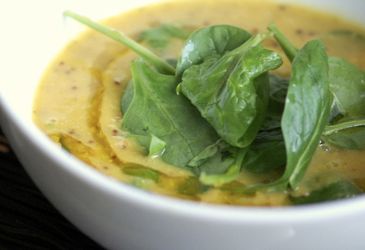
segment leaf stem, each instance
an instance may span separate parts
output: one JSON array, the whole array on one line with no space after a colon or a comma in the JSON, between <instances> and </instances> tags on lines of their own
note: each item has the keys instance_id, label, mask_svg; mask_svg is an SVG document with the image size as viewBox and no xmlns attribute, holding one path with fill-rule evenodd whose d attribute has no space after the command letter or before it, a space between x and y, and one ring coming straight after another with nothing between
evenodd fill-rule
<instances>
[{"instance_id":1,"label":"leaf stem","mask_svg":"<svg viewBox=\"0 0 365 250\"><path fill-rule=\"evenodd\" d=\"M267 29L273 33L275 38L281 47L284 51L290 61L292 62L294 58L298 51L298 50L289 40L278 28L275 24L270 24Z\"/></svg>"},{"instance_id":2,"label":"leaf stem","mask_svg":"<svg viewBox=\"0 0 365 250\"><path fill-rule=\"evenodd\" d=\"M232 54L241 53L259 45L264 41L270 37L272 37L272 32L262 32L264 33L260 33L252 37L245 42L239 47L236 49L231 51Z\"/></svg>"},{"instance_id":3,"label":"leaf stem","mask_svg":"<svg viewBox=\"0 0 365 250\"><path fill-rule=\"evenodd\" d=\"M136 42L121 32L96 22L84 16L79 15L71 11L65 11L64 16L73 18L75 20L91 28L124 45L131 49L145 60L151 64L156 67L156 69L162 73L175 74L175 69L171 66L165 61L149 50Z\"/></svg>"},{"instance_id":4,"label":"leaf stem","mask_svg":"<svg viewBox=\"0 0 365 250\"><path fill-rule=\"evenodd\" d=\"M323 135L326 136L327 136L340 132L340 131L352 128L360 127L364 127L365 125L365 119L361 119L363 120L358 120L346 122L338 123L340 124L331 125L327 126L324 131Z\"/></svg>"}]
</instances>

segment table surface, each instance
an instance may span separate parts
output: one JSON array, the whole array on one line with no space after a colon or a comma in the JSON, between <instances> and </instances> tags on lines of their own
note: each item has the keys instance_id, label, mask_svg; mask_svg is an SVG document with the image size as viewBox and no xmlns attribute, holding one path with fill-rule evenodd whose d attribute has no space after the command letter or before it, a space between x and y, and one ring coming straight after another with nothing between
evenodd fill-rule
<instances>
[{"instance_id":1,"label":"table surface","mask_svg":"<svg viewBox=\"0 0 365 250\"><path fill-rule=\"evenodd\" d=\"M56 250L71 249L85 249L89 250L100 249L104 249L83 234L63 217L46 199L34 184L28 176L12 151L7 141L0 128L0 249L51 249Z\"/></svg>"}]
</instances>

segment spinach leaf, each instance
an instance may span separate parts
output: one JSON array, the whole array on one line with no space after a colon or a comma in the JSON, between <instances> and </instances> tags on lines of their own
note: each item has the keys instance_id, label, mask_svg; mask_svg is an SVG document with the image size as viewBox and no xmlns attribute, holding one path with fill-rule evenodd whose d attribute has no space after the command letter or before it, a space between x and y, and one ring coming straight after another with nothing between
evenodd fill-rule
<instances>
[{"instance_id":1,"label":"spinach leaf","mask_svg":"<svg viewBox=\"0 0 365 250\"><path fill-rule=\"evenodd\" d=\"M286 152L284 140L281 129L281 120L284 109L286 97L289 85L289 79L284 78L279 76L270 74L269 76L270 82L270 89L268 110L263 124L257 136L251 146L244 160L242 167L250 172L257 174L263 174L277 169L286 165Z\"/></svg>"},{"instance_id":2,"label":"spinach leaf","mask_svg":"<svg viewBox=\"0 0 365 250\"><path fill-rule=\"evenodd\" d=\"M296 187L304 175L306 170L319 143L320 137L328 121L332 101L331 94L329 90L328 59L323 43L318 40L314 40L307 43L297 54L293 62L292 73L282 120L282 127L287 154L287 163L285 173L281 179L289 183L292 188Z\"/></svg>"},{"instance_id":3,"label":"spinach leaf","mask_svg":"<svg viewBox=\"0 0 365 250\"><path fill-rule=\"evenodd\" d=\"M156 27L143 31L139 36L139 40L142 41L146 42L150 47L157 49L162 49L166 47L172 39L176 38L174 39L186 40L189 36L191 32L188 29L169 24L163 24L158 27Z\"/></svg>"},{"instance_id":4,"label":"spinach leaf","mask_svg":"<svg viewBox=\"0 0 365 250\"><path fill-rule=\"evenodd\" d=\"M192 159L188 164L191 167L197 167L201 166L204 162L208 161L210 158L214 157L221 152L225 151L224 150L227 146L225 143L220 140L217 141L217 142L212 145L210 145Z\"/></svg>"},{"instance_id":5,"label":"spinach leaf","mask_svg":"<svg viewBox=\"0 0 365 250\"><path fill-rule=\"evenodd\" d=\"M149 148L149 156L153 158L162 156L166 148L166 142L165 142L157 137L153 135L151 135L151 140Z\"/></svg>"},{"instance_id":6,"label":"spinach leaf","mask_svg":"<svg viewBox=\"0 0 365 250\"><path fill-rule=\"evenodd\" d=\"M268 113L272 116L276 115L277 116L281 116L284 109L285 102L288 88L289 84L289 80L276 75L269 74L270 84L270 89L269 98Z\"/></svg>"},{"instance_id":7,"label":"spinach leaf","mask_svg":"<svg viewBox=\"0 0 365 250\"><path fill-rule=\"evenodd\" d=\"M307 196L303 196L297 197L293 196L289 197L293 204L297 205L301 205L321 202L349 198L353 197L361 193L361 191L356 185L351 182L343 180L341 181L335 182L321 189L313 191Z\"/></svg>"},{"instance_id":8,"label":"spinach leaf","mask_svg":"<svg viewBox=\"0 0 365 250\"><path fill-rule=\"evenodd\" d=\"M323 43L318 40L314 40L307 43L296 55L293 62L292 72L283 115L281 123L285 144L287 159L285 171L282 177L272 183L253 186L248 191L260 188L266 188L273 191L286 189L289 184L294 190L303 177L315 151L319 145L320 137L328 121L332 101L332 97L329 90L328 59Z\"/></svg>"},{"instance_id":9,"label":"spinach leaf","mask_svg":"<svg viewBox=\"0 0 365 250\"><path fill-rule=\"evenodd\" d=\"M215 187L221 186L226 183L236 180L240 173L243 160L247 152L247 149L232 149L236 151L228 156L220 155L218 154L200 167L201 173L199 179L203 184L208 185L217 186Z\"/></svg>"},{"instance_id":10,"label":"spinach leaf","mask_svg":"<svg viewBox=\"0 0 365 250\"><path fill-rule=\"evenodd\" d=\"M160 173L152 169L142 166L135 164L125 164L122 169L123 173L127 175L134 176L146 179L149 179L155 182L158 182L160 178Z\"/></svg>"},{"instance_id":11,"label":"spinach leaf","mask_svg":"<svg viewBox=\"0 0 365 250\"><path fill-rule=\"evenodd\" d=\"M335 101L333 101L331 111L329 122L329 124L334 124L344 118L344 117L340 111Z\"/></svg>"},{"instance_id":12,"label":"spinach leaf","mask_svg":"<svg viewBox=\"0 0 365 250\"><path fill-rule=\"evenodd\" d=\"M133 98L126 113L124 115L122 123L122 127L138 140L143 147L149 148L152 134L166 143L165 150L161 157L165 162L181 167L186 167L188 162L210 145L214 144L219 138L212 127L206 122L184 96L179 96L175 94L176 84L176 80L174 76L161 74L155 71L144 62L139 60L132 63L132 74L134 90Z\"/></svg>"},{"instance_id":13,"label":"spinach leaf","mask_svg":"<svg viewBox=\"0 0 365 250\"><path fill-rule=\"evenodd\" d=\"M221 56L227 52L235 49L240 46L245 42L251 37L250 33L240 28L234 26L226 25L216 25L200 29L191 34L191 35L186 42L184 48L183 48L181 57L178 62L176 71L179 78L182 75L184 71L193 65L199 64L212 55Z\"/></svg>"},{"instance_id":14,"label":"spinach leaf","mask_svg":"<svg viewBox=\"0 0 365 250\"><path fill-rule=\"evenodd\" d=\"M323 138L326 142L341 148L354 149L365 149L365 119L360 120L346 121L341 121L333 125L327 126L323 134Z\"/></svg>"},{"instance_id":15,"label":"spinach leaf","mask_svg":"<svg viewBox=\"0 0 365 250\"><path fill-rule=\"evenodd\" d=\"M268 132L272 131L277 134L274 130L281 130L281 119L284 109L285 101L289 83L289 80L275 75L269 75L270 83L269 102L267 111L266 116L260 130L260 133L256 136L260 137L260 134L264 134ZM282 138L280 131L279 134Z\"/></svg>"},{"instance_id":16,"label":"spinach leaf","mask_svg":"<svg viewBox=\"0 0 365 250\"><path fill-rule=\"evenodd\" d=\"M283 140L268 140L266 141L258 142L254 142L251 146L243 162L242 167L252 173L261 174L269 172L279 168L285 166L286 162L286 155L285 144Z\"/></svg>"},{"instance_id":17,"label":"spinach leaf","mask_svg":"<svg viewBox=\"0 0 365 250\"><path fill-rule=\"evenodd\" d=\"M365 116L365 72L362 71L355 66L343 59L334 57L329 58L330 72L330 87L335 99L336 104L340 111L344 116L351 117L358 117Z\"/></svg>"},{"instance_id":18,"label":"spinach leaf","mask_svg":"<svg viewBox=\"0 0 365 250\"><path fill-rule=\"evenodd\" d=\"M269 81L266 72L278 68L282 63L280 56L273 52L258 46L267 36L261 34L246 42L240 47L227 53L221 57L214 56L207 59L201 64L192 66L184 72L182 80L180 84L182 93L195 105L202 115L215 129L222 139L231 145L242 148L246 147L252 143L265 117L268 102L269 88Z\"/></svg>"},{"instance_id":19,"label":"spinach leaf","mask_svg":"<svg viewBox=\"0 0 365 250\"><path fill-rule=\"evenodd\" d=\"M71 11L65 11L64 16L72 18L77 21L89 27L126 46L132 50L144 59L144 60L152 65L161 73L175 74L175 69L165 61L156 55L151 51L142 46L127 36L123 33L112 28L96 22L84 16L79 15Z\"/></svg>"},{"instance_id":20,"label":"spinach leaf","mask_svg":"<svg viewBox=\"0 0 365 250\"><path fill-rule=\"evenodd\" d=\"M329 136L325 136L323 137L324 141L330 144L340 148L356 150L365 149L365 127L360 127L362 128L353 128L344 130L338 133L335 133Z\"/></svg>"},{"instance_id":21,"label":"spinach leaf","mask_svg":"<svg viewBox=\"0 0 365 250\"><path fill-rule=\"evenodd\" d=\"M181 194L191 196L195 196L201 193L206 192L209 188L209 187L201 183L198 178L194 177L188 177L178 188L178 192Z\"/></svg>"},{"instance_id":22,"label":"spinach leaf","mask_svg":"<svg viewBox=\"0 0 365 250\"><path fill-rule=\"evenodd\" d=\"M362 124L361 118L365 116L365 72L343 59L333 57L329 57L329 67L330 89L334 97L330 118L331 125L327 130L333 132L325 132L323 139L327 142L338 147L350 149L361 149L365 148L365 143L363 139L365 136L365 129L362 125L355 128L343 126L341 121L345 120L360 124ZM268 28L273 32L275 37L286 53L289 59L293 58L295 55L297 50L275 25L272 25Z\"/></svg>"},{"instance_id":23,"label":"spinach leaf","mask_svg":"<svg viewBox=\"0 0 365 250\"><path fill-rule=\"evenodd\" d=\"M330 85L330 89L335 98L336 109L337 107L342 115L352 117L360 117L365 115L365 109L363 108L365 105L365 72L343 59L335 57L329 57L329 67ZM297 52L297 50L275 25L269 25L269 30L273 32L275 37L287 55L289 59L294 58Z\"/></svg>"},{"instance_id":24,"label":"spinach leaf","mask_svg":"<svg viewBox=\"0 0 365 250\"><path fill-rule=\"evenodd\" d=\"M232 195L246 195L244 196L251 195L256 195L253 193L249 193L248 194L246 185L243 184L237 181L232 181L234 182L230 182L223 185L219 188L222 191L228 193Z\"/></svg>"},{"instance_id":25,"label":"spinach leaf","mask_svg":"<svg viewBox=\"0 0 365 250\"><path fill-rule=\"evenodd\" d=\"M121 103L120 104L121 110L123 114L127 112L128 109L130 104L132 101L134 93L133 81L130 81L125 89L121 99Z\"/></svg>"}]
</instances>

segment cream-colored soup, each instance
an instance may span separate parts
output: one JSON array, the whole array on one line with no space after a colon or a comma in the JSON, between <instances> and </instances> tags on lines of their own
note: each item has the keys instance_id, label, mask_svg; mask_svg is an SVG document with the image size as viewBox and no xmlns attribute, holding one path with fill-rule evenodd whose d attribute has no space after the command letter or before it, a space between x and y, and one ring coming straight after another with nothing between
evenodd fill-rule
<instances>
[{"instance_id":1,"label":"cream-colored soup","mask_svg":"<svg viewBox=\"0 0 365 250\"><path fill-rule=\"evenodd\" d=\"M258 192L254 195L235 194L220 188L211 188L207 190L199 184L198 179L189 171L169 165L158 159L145 156L138 145L125 137L125 133L121 129L121 122L123 115L120 110L120 99L131 77L130 62L138 57L128 49L95 32L89 31L71 42L49 67L42 79L34 106L34 120L43 131L68 151L104 174L152 192L188 199L214 203L246 205L273 206L289 204L287 194ZM327 33L336 30L350 30L361 34L365 33L360 27L333 15L322 13L301 7L280 4L243 1L229 3L218 1L202 1L181 2L177 1L146 7L110 19L105 23L135 38L144 30L164 24L174 24L191 28L197 28L213 24L232 24L243 28L254 33L265 30L268 24L275 22L288 36L299 47L311 38L322 37L327 46L329 54L344 57L361 68L365 69L365 48L364 41L359 41L355 38L330 35ZM325 148L319 148L297 193L305 193L339 177L352 180L365 188L365 151L348 151L331 148ZM124 167L132 168L134 164L143 165L160 172L160 177L156 180L131 176L122 171ZM280 173L265 176L242 172L238 180L241 184L250 184L274 180ZM175 40L166 50L155 51L165 58L177 58L183 42ZM290 68L288 61L276 72L280 75L288 77ZM278 51L278 45L272 39L267 45Z\"/></svg>"}]
</instances>

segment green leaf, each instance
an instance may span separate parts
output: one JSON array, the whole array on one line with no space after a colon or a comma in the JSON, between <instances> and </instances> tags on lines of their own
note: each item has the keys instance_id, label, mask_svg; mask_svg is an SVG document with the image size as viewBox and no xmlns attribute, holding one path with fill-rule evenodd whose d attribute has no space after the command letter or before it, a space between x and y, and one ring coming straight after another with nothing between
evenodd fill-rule
<instances>
[{"instance_id":1,"label":"green leaf","mask_svg":"<svg viewBox=\"0 0 365 250\"><path fill-rule=\"evenodd\" d=\"M326 142L338 147L342 148L351 149L357 149L355 150L365 149L365 119L360 119L362 120L341 121L333 125L327 126L323 134L323 138Z\"/></svg>"},{"instance_id":2,"label":"green leaf","mask_svg":"<svg viewBox=\"0 0 365 250\"><path fill-rule=\"evenodd\" d=\"M242 162L247 152L247 149L241 149L231 156L226 158L221 161L223 164L219 165L218 169L221 171L225 168L225 172L221 173L213 174L209 173L202 167L201 173L199 179L203 184L218 187L230 182L236 180L240 173L241 169ZM223 163L228 163L230 164L225 164ZM214 167L217 168L217 166ZM221 167L224 166L224 168Z\"/></svg>"},{"instance_id":3,"label":"green leaf","mask_svg":"<svg viewBox=\"0 0 365 250\"><path fill-rule=\"evenodd\" d=\"M331 92L334 94L336 106L344 116L353 117L360 117L365 115L365 109L363 108L365 104L365 72L354 65L341 58L333 57L329 57L329 65L330 87ZM286 53L289 59L291 59L295 57L297 50L275 25L270 25L269 30L273 32L276 39ZM343 32L339 32L341 35ZM346 35L349 32L345 32Z\"/></svg>"},{"instance_id":4,"label":"green leaf","mask_svg":"<svg viewBox=\"0 0 365 250\"><path fill-rule=\"evenodd\" d=\"M332 105L331 112L329 120L329 124L334 124L344 118L344 117L340 111L335 101L333 101Z\"/></svg>"},{"instance_id":5,"label":"green leaf","mask_svg":"<svg viewBox=\"0 0 365 250\"><path fill-rule=\"evenodd\" d=\"M251 37L250 33L240 28L234 26L226 25L216 25L200 29L191 34L191 35L186 42L184 48L183 48L181 57L178 62L177 69L177 76L181 76L185 70L194 65L202 63L206 59L212 56L212 55L221 56L227 52L235 49L240 46L245 42Z\"/></svg>"},{"instance_id":6,"label":"green leaf","mask_svg":"<svg viewBox=\"0 0 365 250\"><path fill-rule=\"evenodd\" d=\"M205 60L202 64L192 66L184 72L181 84L181 92L197 107L201 114L215 129L222 139L231 145L242 148L246 147L252 143L265 117L268 102L269 88L269 81L266 72L278 68L282 63L280 56L276 53L265 49L258 45L267 37L261 34L248 41L240 47L227 53L221 57L214 56Z\"/></svg>"},{"instance_id":7,"label":"green leaf","mask_svg":"<svg viewBox=\"0 0 365 250\"><path fill-rule=\"evenodd\" d=\"M72 18L77 21L114 40L126 46L132 50L141 57L155 67L158 71L162 73L175 74L175 69L172 67L165 61L146 48L142 46L127 36L123 33L112 28L96 22L92 20L87 17L79 15L71 11L65 11L64 16Z\"/></svg>"},{"instance_id":8,"label":"green leaf","mask_svg":"<svg viewBox=\"0 0 365 250\"><path fill-rule=\"evenodd\" d=\"M200 175L203 172L209 175L220 175L225 173L228 169L235 161L235 157L234 152L231 152L227 150L221 150L211 157L206 159L206 161L201 164L198 168L194 168L194 173L196 173L196 175Z\"/></svg>"},{"instance_id":9,"label":"green leaf","mask_svg":"<svg viewBox=\"0 0 365 250\"><path fill-rule=\"evenodd\" d=\"M318 40L314 40L307 43L296 55L293 62L292 72L283 115L281 124L286 148L287 162L283 176L273 183L258 185L254 185L246 190L253 191L262 188L274 191L285 190L289 184L294 190L303 177L319 144L320 138L329 118L332 101L332 96L329 90L329 71L328 58L323 43Z\"/></svg>"},{"instance_id":10,"label":"green leaf","mask_svg":"<svg viewBox=\"0 0 365 250\"><path fill-rule=\"evenodd\" d=\"M127 175L138 177L145 179L149 179L155 182L158 182L160 177L160 173L156 171L146 167L135 164L125 164L122 169L123 173Z\"/></svg>"},{"instance_id":11,"label":"green leaf","mask_svg":"<svg viewBox=\"0 0 365 250\"><path fill-rule=\"evenodd\" d=\"M177 83L174 76L161 74L155 71L140 59L132 63L132 74L134 90L133 98L126 113L124 115L122 123L123 129L127 131L133 136L137 138L142 146L149 148L151 140L143 140L143 138L149 138L153 135L166 143L166 148L164 153L161 157L164 161L173 165L181 167L186 167L188 162L210 145L214 144L219 139L213 128L205 121L185 97L176 95L175 91Z\"/></svg>"},{"instance_id":12,"label":"green leaf","mask_svg":"<svg viewBox=\"0 0 365 250\"><path fill-rule=\"evenodd\" d=\"M277 134L275 131L281 129L281 119L284 109L287 91L288 90L289 80L278 76L273 75L269 75L270 83L269 102L267 111L266 116L260 129L261 132L256 136L260 137L262 133L263 134L272 131ZM282 136L280 131L279 134L282 141Z\"/></svg>"},{"instance_id":13,"label":"green leaf","mask_svg":"<svg viewBox=\"0 0 365 250\"><path fill-rule=\"evenodd\" d=\"M166 148L166 142L165 142L157 137L153 135L152 134L149 150L149 156L153 158L162 156Z\"/></svg>"},{"instance_id":14,"label":"green leaf","mask_svg":"<svg viewBox=\"0 0 365 250\"><path fill-rule=\"evenodd\" d=\"M262 174L270 172L286 165L286 152L284 140L281 129L281 120L284 109L287 92L289 85L289 80L275 75L270 75L270 86L269 105L267 114L263 124L253 143L252 143L244 160L242 167L250 172L257 174Z\"/></svg>"},{"instance_id":15,"label":"green leaf","mask_svg":"<svg viewBox=\"0 0 365 250\"><path fill-rule=\"evenodd\" d=\"M134 93L133 81L130 81L125 89L121 99L121 110L123 114L128 110L129 106L132 101Z\"/></svg>"},{"instance_id":16,"label":"green leaf","mask_svg":"<svg viewBox=\"0 0 365 250\"><path fill-rule=\"evenodd\" d=\"M285 145L283 140L275 141L268 141L257 143L254 142L251 146L243 162L242 167L247 170L253 173L260 174L267 173L279 168L285 166L286 162L286 154Z\"/></svg>"},{"instance_id":17,"label":"green leaf","mask_svg":"<svg viewBox=\"0 0 365 250\"><path fill-rule=\"evenodd\" d=\"M281 116L282 114L284 109L287 92L289 84L289 79L283 78L279 76L270 74L269 76L270 82L270 92L269 97L268 114L272 115Z\"/></svg>"},{"instance_id":18,"label":"green leaf","mask_svg":"<svg viewBox=\"0 0 365 250\"><path fill-rule=\"evenodd\" d=\"M304 175L313 155L319 144L320 137L328 121L332 101L331 94L329 90L328 59L323 43L317 40L314 40L307 43L297 54L293 62L292 74L288 91L282 122L282 127L287 153L287 163L284 175L281 179L289 183L292 188L296 187Z\"/></svg>"},{"instance_id":19,"label":"green leaf","mask_svg":"<svg viewBox=\"0 0 365 250\"><path fill-rule=\"evenodd\" d=\"M355 196L361 193L361 191L356 185L351 182L347 181L338 181L318 190L312 191L309 195L297 197L293 196L290 198L293 204L298 205L309 204L334 200L350 198Z\"/></svg>"},{"instance_id":20,"label":"green leaf","mask_svg":"<svg viewBox=\"0 0 365 250\"><path fill-rule=\"evenodd\" d=\"M223 185L220 187L219 188L221 191L226 192L230 194L239 195L249 195L253 193L247 193L247 189L246 185L243 184L237 181L232 181L234 182L227 183Z\"/></svg>"},{"instance_id":21,"label":"green leaf","mask_svg":"<svg viewBox=\"0 0 365 250\"><path fill-rule=\"evenodd\" d=\"M191 167L198 167L221 151L222 148L225 147L225 143L224 143L220 140L217 141L217 142L212 145L210 145L192 159L188 164Z\"/></svg>"},{"instance_id":22,"label":"green leaf","mask_svg":"<svg viewBox=\"0 0 365 250\"><path fill-rule=\"evenodd\" d=\"M361 149L365 148L365 144L364 140L365 136L365 128L363 128L361 118L363 118L365 114L365 72L343 59L334 57L329 57L329 67L330 89L334 96L334 103L333 103L329 120L332 124L326 130L323 139L327 142L338 147L350 149ZM284 35L280 31L275 25L272 25L268 28L273 32L276 39L287 54L289 59L294 57L296 53L296 49ZM359 41L360 37L357 35L350 31L340 31L332 33L335 35L355 38ZM343 121L360 124L353 128L350 123L350 127L347 127L347 122L343 124Z\"/></svg>"},{"instance_id":23,"label":"green leaf","mask_svg":"<svg viewBox=\"0 0 365 250\"><path fill-rule=\"evenodd\" d=\"M186 40L189 36L191 32L185 28L184 28L169 24L163 24L158 27L155 27L144 31L140 34L139 39L141 41L145 42L151 47L157 49L161 49L165 48L169 44L171 40L175 38L175 39Z\"/></svg>"},{"instance_id":24,"label":"green leaf","mask_svg":"<svg viewBox=\"0 0 365 250\"><path fill-rule=\"evenodd\" d=\"M365 72L362 71L355 66L343 59L334 57L329 58L330 74L330 87L331 91L334 95L336 104L342 114L346 117L365 117Z\"/></svg>"},{"instance_id":25,"label":"green leaf","mask_svg":"<svg viewBox=\"0 0 365 250\"><path fill-rule=\"evenodd\" d=\"M198 178L194 177L188 177L180 186L179 184L178 191L179 193L184 195L193 196L197 195L206 191L210 188L209 187L201 183Z\"/></svg>"}]
</instances>

